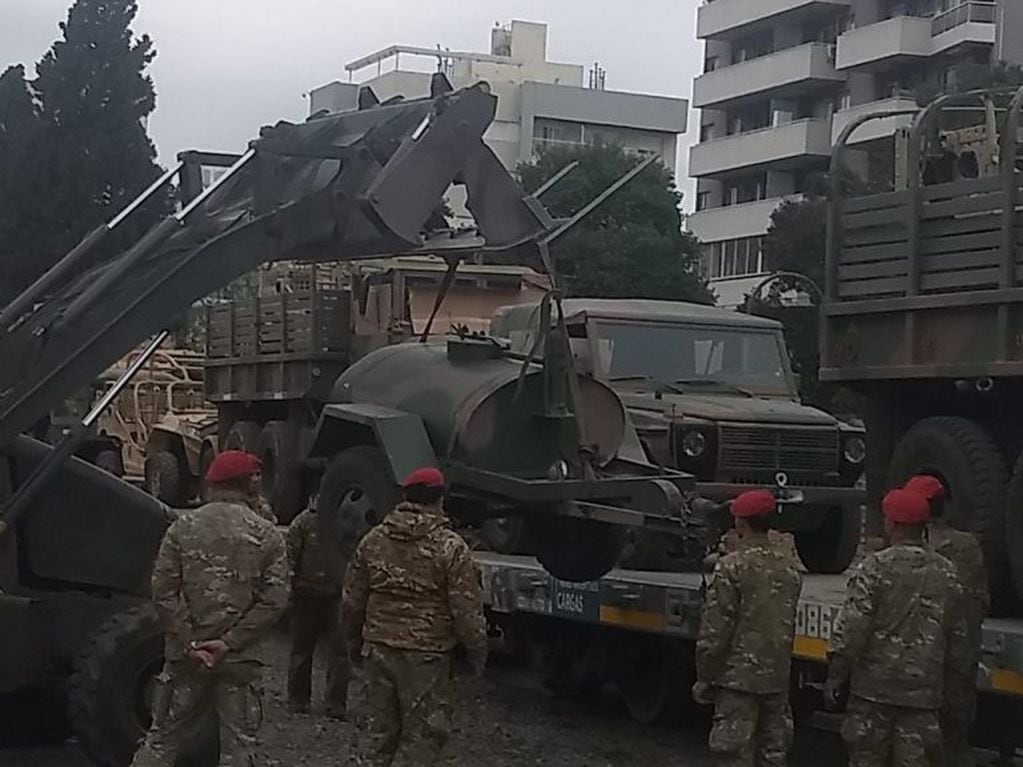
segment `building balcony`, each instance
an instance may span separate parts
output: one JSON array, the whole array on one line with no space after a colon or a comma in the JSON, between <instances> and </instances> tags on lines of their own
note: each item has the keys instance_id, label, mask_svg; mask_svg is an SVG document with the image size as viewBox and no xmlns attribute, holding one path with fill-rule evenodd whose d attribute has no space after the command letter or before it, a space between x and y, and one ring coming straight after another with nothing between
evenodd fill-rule
<instances>
[{"instance_id":1,"label":"building balcony","mask_svg":"<svg viewBox=\"0 0 1023 767\"><path fill-rule=\"evenodd\" d=\"M967 2L934 17L931 21L932 45L932 52L936 54L945 52L964 45L994 45L997 38L997 30L998 8L996 2Z\"/></svg>"},{"instance_id":2,"label":"building balcony","mask_svg":"<svg viewBox=\"0 0 1023 767\"><path fill-rule=\"evenodd\" d=\"M829 157L831 146L831 120L812 118L795 121L764 129L730 136L698 144L690 148L689 175L693 177L713 176L739 170L768 169L773 166L781 166L802 159Z\"/></svg>"},{"instance_id":3,"label":"building balcony","mask_svg":"<svg viewBox=\"0 0 1023 767\"><path fill-rule=\"evenodd\" d=\"M902 110L915 110L919 108L915 99L903 97L894 97L860 105L839 111L834 114L832 122L832 142L836 141L843 130L856 118L874 112L884 112ZM892 136L898 128L911 126L913 118L911 115L869 121L861 126L849 137L848 145L860 144Z\"/></svg>"},{"instance_id":4,"label":"building balcony","mask_svg":"<svg viewBox=\"0 0 1023 767\"><path fill-rule=\"evenodd\" d=\"M723 67L700 76L694 80L693 105L698 108L719 107L727 103L770 92L780 95L793 95L821 84L840 81L845 78L834 67L833 47L826 44L812 43L787 49L738 64Z\"/></svg>"},{"instance_id":5,"label":"building balcony","mask_svg":"<svg viewBox=\"0 0 1023 767\"><path fill-rule=\"evenodd\" d=\"M850 0L708 0L698 9L697 26L697 37L702 39L715 38L727 39L740 33L744 33L749 26L770 23L784 23L787 17L810 13L845 10L850 6Z\"/></svg>"},{"instance_id":6,"label":"building balcony","mask_svg":"<svg viewBox=\"0 0 1023 767\"><path fill-rule=\"evenodd\" d=\"M766 234L770 226L772 213L781 204L787 200L798 200L803 198L800 194L786 197L778 197L752 202L707 209L690 214L687 218L687 228L698 239L704 243L740 238L760 236Z\"/></svg>"},{"instance_id":7,"label":"building balcony","mask_svg":"<svg viewBox=\"0 0 1023 767\"><path fill-rule=\"evenodd\" d=\"M837 46L836 67L840 69L880 67L902 60L929 57L932 53L932 19L907 16L899 16L876 23L850 30L839 37Z\"/></svg>"}]
</instances>

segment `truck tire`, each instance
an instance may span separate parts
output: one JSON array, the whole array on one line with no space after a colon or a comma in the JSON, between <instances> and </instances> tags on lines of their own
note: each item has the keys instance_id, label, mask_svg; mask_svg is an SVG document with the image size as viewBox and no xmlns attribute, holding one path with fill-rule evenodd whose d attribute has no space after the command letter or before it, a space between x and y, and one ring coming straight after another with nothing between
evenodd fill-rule
<instances>
[{"instance_id":1,"label":"truck tire","mask_svg":"<svg viewBox=\"0 0 1023 767\"><path fill-rule=\"evenodd\" d=\"M362 445L346 449L331 459L321 480L317 504L319 530L323 540L337 541L343 553L351 552L365 533L383 518L397 502L398 488L391 476L383 453L375 446ZM335 569L339 564L337 558L331 557L325 563L330 580L340 579L343 574Z\"/></svg>"},{"instance_id":2,"label":"truck tire","mask_svg":"<svg viewBox=\"0 0 1023 767\"><path fill-rule=\"evenodd\" d=\"M1022 453L1013 470L1009 485L1006 509L1006 539L1007 555L1015 588L1017 605L1023 603L1023 455Z\"/></svg>"},{"instance_id":3,"label":"truck tire","mask_svg":"<svg viewBox=\"0 0 1023 767\"><path fill-rule=\"evenodd\" d=\"M94 763L103 767L122 767L129 764L151 721L151 697L155 680L163 665L164 639L158 616L153 605L143 604L114 615L100 626L87 640L84 648L75 659L69 689L69 718L79 746ZM216 716L211 715L202 732L177 759L178 767L215 766L220 758Z\"/></svg>"},{"instance_id":4,"label":"truck tire","mask_svg":"<svg viewBox=\"0 0 1023 767\"><path fill-rule=\"evenodd\" d=\"M889 466L888 487L900 486L912 476L919 473L929 473L939 477L949 492L946 507L950 522L958 528L975 532L980 539L987 566L992 597L1003 594L1007 573L1007 565L1005 512L1007 491L1007 473L1004 457L990 434L979 424L966 418L938 416L922 420L909 429L896 446Z\"/></svg>"},{"instance_id":5,"label":"truck tire","mask_svg":"<svg viewBox=\"0 0 1023 767\"><path fill-rule=\"evenodd\" d=\"M146 457L144 467L146 488L150 495L171 506L179 506L188 500L182 497L185 484L182 468L176 455L168 451L158 451Z\"/></svg>"},{"instance_id":6,"label":"truck tire","mask_svg":"<svg viewBox=\"0 0 1023 767\"><path fill-rule=\"evenodd\" d=\"M263 493L269 501L279 522L283 524L289 524L303 509L303 478L301 464L296 459L298 452L298 442L297 429L285 421L270 421L264 427L261 434L261 446L258 454L263 464L262 473L262 487Z\"/></svg>"},{"instance_id":7,"label":"truck tire","mask_svg":"<svg viewBox=\"0 0 1023 767\"><path fill-rule=\"evenodd\" d=\"M619 526L587 520L573 519L552 514L536 514L526 519L526 529L532 553L549 573L562 580L573 582L586 582L599 579L615 567L621 557L625 544L625 529Z\"/></svg>"},{"instance_id":8,"label":"truck tire","mask_svg":"<svg viewBox=\"0 0 1023 767\"><path fill-rule=\"evenodd\" d=\"M260 424L254 421L237 421L231 427L225 440L224 450L241 450L259 456L261 446L262 432Z\"/></svg>"},{"instance_id":9,"label":"truck tire","mask_svg":"<svg viewBox=\"0 0 1023 767\"><path fill-rule=\"evenodd\" d=\"M863 516L859 506L847 506L826 510L823 522L816 528L795 533L795 544L801 561L810 573L823 574L839 574L845 571L854 560L862 534Z\"/></svg>"},{"instance_id":10,"label":"truck tire","mask_svg":"<svg viewBox=\"0 0 1023 767\"><path fill-rule=\"evenodd\" d=\"M686 666L681 653L675 653L664 637L639 633L621 634L616 666L615 681L630 716L636 721L646 725L679 722L689 706L689 694L696 675Z\"/></svg>"}]
</instances>

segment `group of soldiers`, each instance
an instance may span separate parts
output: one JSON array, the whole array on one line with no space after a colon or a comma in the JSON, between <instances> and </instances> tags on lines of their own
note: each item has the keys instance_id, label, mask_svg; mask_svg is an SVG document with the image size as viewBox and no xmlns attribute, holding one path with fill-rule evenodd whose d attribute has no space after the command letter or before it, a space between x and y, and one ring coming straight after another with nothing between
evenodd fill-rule
<instances>
[{"instance_id":1,"label":"group of soldiers","mask_svg":"<svg viewBox=\"0 0 1023 767\"><path fill-rule=\"evenodd\" d=\"M450 731L452 666L455 649L460 646L472 672L483 674L487 651L480 576L465 540L453 530L444 508L445 478L436 468L415 470L402 484L402 501L355 545L330 551L318 535L314 507L300 514L283 535L259 502L260 461L242 451L224 451L212 462L206 477L208 502L198 509L182 513L167 530L154 566L151 592L167 631L165 663L154 698L152 727L135 755L133 767L173 767L186 746L197 738L212 711L218 716L222 767L249 767L257 763L257 738L262 719L262 664L257 645L271 634L290 603L292 643L287 690L291 710L309 712L313 655L319 638L329 638L324 714L345 719L351 665L360 666L366 694L350 762L359 767L388 767L401 751L413 765L436 764ZM349 563L342 583L331 582L325 560L335 555Z\"/></svg>"},{"instance_id":2,"label":"group of soldiers","mask_svg":"<svg viewBox=\"0 0 1023 767\"><path fill-rule=\"evenodd\" d=\"M254 765L262 714L261 661L256 646L272 632L289 603L293 643L286 687L291 710L309 712L313 655L319 639L329 639L324 714L345 719L351 666L360 666L365 692L350 762L368 767L387 767L402 751L413 765L436 764L451 725L451 683L456 648L474 674L482 675L488 651L479 574L467 543L452 527L444 508L445 477L434 467L416 470L402 483L402 501L359 541L345 548L319 540L315 507L297 516L284 536L259 502L260 462L247 452L225 451L214 460L207 473L208 503L180 515L165 534L152 575L152 595L166 627L166 660L154 698L153 726L135 756L134 767L173 767L182 748L198 735L211 710L219 716L221 765ZM885 496L882 505L890 547L868 556L850 576L844 605L830 642L825 704L833 708L849 693L843 732L852 767L972 766L967 736L974 716L981 625L988 603L984 564L976 538L945 523L943 485L934 477L920 476ZM751 490L729 504L741 546L719 561L708 589L697 646L694 700L715 707L709 746L725 767L785 766L794 731L789 696L791 654L802 578L795 559L767 538L777 501L769 490ZM347 565L342 582L331 582L327 558L338 557Z\"/></svg>"},{"instance_id":3,"label":"group of soldiers","mask_svg":"<svg viewBox=\"0 0 1023 767\"><path fill-rule=\"evenodd\" d=\"M848 694L842 733L852 767L972 767L974 762L968 739L976 708L976 675L980 657L981 625L988 608L988 589L982 553L974 535L951 528L944 513L945 489L937 477L921 475L885 495L882 505L889 548L869 555L850 575L844 603L830 640L824 704L834 710ZM704 605L697 648L697 679L692 692L696 701L715 706L709 743L720 764L730 767L785 766L794 731L789 696L791 656L802 577L794 559L769 542L767 534L777 503L768 490L747 491L729 504L741 547L718 562Z\"/></svg>"}]
</instances>

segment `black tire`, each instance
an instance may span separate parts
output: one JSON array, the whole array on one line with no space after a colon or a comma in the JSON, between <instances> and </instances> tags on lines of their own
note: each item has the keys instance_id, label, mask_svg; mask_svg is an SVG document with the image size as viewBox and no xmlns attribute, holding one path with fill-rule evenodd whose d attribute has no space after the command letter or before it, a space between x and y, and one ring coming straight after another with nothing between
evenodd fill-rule
<instances>
[{"instance_id":1,"label":"black tire","mask_svg":"<svg viewBox=\"0 0 1023 767\"><path fill-rule=\"evenodd\" d=\"M262 475L262 487L263 493L270 503L279 522L288 525L304 508L302 466L296 458L298 454L298 440L297 429L286 421L270 421L262 429L259 456L263 464Z\"/></svg>"},{"instance_id":2,"label":"black tire","mask_svg":"<svg viewBox=\"0 0 1023 767\"><path fill-rule=\"evenodd\" d=\"M177 457L169 451L158 451L146 457L144 466L146 489L153 496L164 503L173 506L183 505L188 499L182 497L185 484L182 468Z\"/></svg>"},{"instance_id":3,"label":"black tire","mask_svg":"<svg viewBox=\"0 0 1023 767\"><path fill-rule=\"evenodd\" d=\"M114 615L100 626L87 640L84 648L75 659L69 690L69 714L72 728L81 749L94 763L103 767L122 767L129 764L151 721L150 707L154 681L163 664L164 639L157 613L151 605L144 604ZM178 767L215 766L219 758L216 716L211 716L203 731L178 759Z\"/></svg>"},{"instance_id":4,"label":"black tire","mask_svg":"<svg viewBox=\"0 0 1023 767\"><path fill-rule=\"evenodd\" d=\"M845 506L824 511L825 518L817 528L795 533L795 544L801 561L810 573L825 574L839 574L845 571L854 560L862 534L863 516L859 506Z\"/></svg>"},{"instance_id":5,"label":"black tire","mask_svg":"<svg viewBox=\"0 0 1023 767\"><path fill-rule=\"evenodd\" d=\"M638 722L647 725L680 721L690 705L690 689L696 677L690 664L685 663L681 652L674 652L666 638L653 635L631 634L621 634L619 651L616 657L615 681L630 716Z\"/></svg>"},{"instance_id":6,"label":"black tire","mask_svg":"<svg viewBox=\"0 0 1023 767\"><path fill-rule=\"evenodd\" d=\"M380 522L396 503L398 496L398 488L389 471L385 457L376 446L355 446L340 453L331 459L321 480L317 504L317 511L320 534L323 540L337 541L343 553L351 552L369 529ZM330 580L339 580L343 573L336 571L340 560L330 557L325 564Z\"/></svg>"},{"instance_id":7,"label":"black tire","mask_svg":"<svg viewBox=\"0 0 1023 767\"><path fill-rule=\"evenodd\" d=\"M1006 515L1006 542L1007 556L1015 590L1017 609L1023 602L1023 454L1017 461L1012 473L1007 494Z\"/></svg>"},{"instance_id":8,"label":"black tire","mask_svg":"<svg viewBox=\"0 0 1023 767\"><path fill-rule=\"evenodd\" d=\"M231 427L226 437L224 446L224 450L241 450L256 455L260 453L262 438L262 429L259 423L252 421L237 421Z\"/></svg>"},{"instance_id":9,"label":"black tire","mask_svg":"<svg viewBox=\"0 0 1023 767\"><path fill-rule=\"evenodd\" d=\"M976 422L960 417L931 417L918 422L899 440L889 466L888 487L899 486L915 474L928 473L941 478L949 495L945 505L950 523L960 529L975 532L981 540L993 598L1003 593L1007 578L1007 565L1005 512L1007 492L1007 472L1003 455L988 431Z\"/></svg>"},{"instance_id":10,"label":"black tire","mask_svg":"<svg viewBox=\"0 0 1023 767\"><path fill-rule=\"evenodd\" d=\"M528 547L525 519L520 516L485 519L480 528L480 535L485 544L493 551L504 554L516 554L523 553Z\"/></svg>"},{"instance_id":11,"label":"black tire","mask_svg":"<svg viewBox=\"0 0 1023 767\"><path fill-rule=\"evenodd\" d=\"M100 468L115 476L120 478L124 476L124 469L122 453L118 450L110 449L99 451L92 462Z\"/></svg>"},{"instance_id":12,"label":"black tire","mask_svg":"<svg viewBox=\"0 0 1023 767\"><path fill-rule=\"evenodd\" d=\"M594 521L573 519L552 514L537 514L526 519L526 529L533 554L548 572L562 580L573 582L586 582L599 579L615 567L621 556L625 545L625 531L622 527Z\"/></svg>"}]
</instances>

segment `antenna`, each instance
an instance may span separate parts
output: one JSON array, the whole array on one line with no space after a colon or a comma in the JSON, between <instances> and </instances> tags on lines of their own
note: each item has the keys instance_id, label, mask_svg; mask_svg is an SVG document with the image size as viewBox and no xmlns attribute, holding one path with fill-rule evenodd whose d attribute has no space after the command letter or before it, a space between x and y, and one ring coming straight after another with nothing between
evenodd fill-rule
<instances>
[{"instance_id":1,"label":"antenna","mask_svg":"<svg viewBox=\"0 0 1023 767\"><path fill-rule=\"evenodd\" d=\"M594 62L593 66L589 71L589 88L596 90L605 90L606 78L606 71L598 62Z\"/></svg>"}]
</instances>

